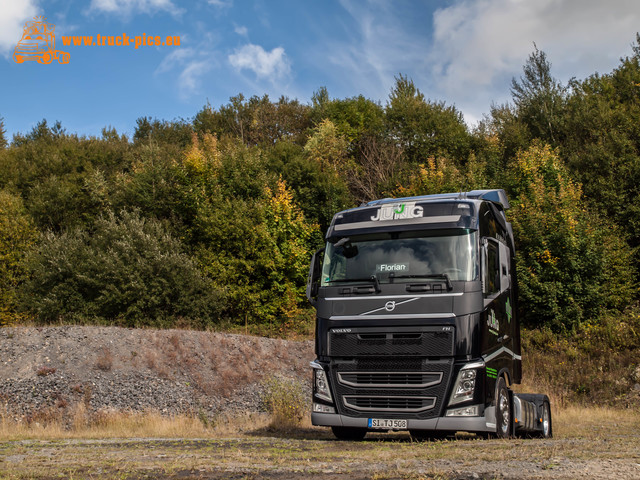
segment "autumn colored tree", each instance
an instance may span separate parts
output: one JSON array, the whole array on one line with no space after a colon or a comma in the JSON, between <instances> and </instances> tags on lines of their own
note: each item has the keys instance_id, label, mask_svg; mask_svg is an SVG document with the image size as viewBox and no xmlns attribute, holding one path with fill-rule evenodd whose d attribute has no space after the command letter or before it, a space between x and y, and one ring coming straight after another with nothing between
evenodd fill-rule
<instances>
[{"instance_id":1,"label":"autumn colored tree","mask_svg":"<svg viewBox=\"0 0 640 480\"><path fill-rule=\"evenodd\" d=\"M508 176L511 208L506 214L512 223L516 241L520 302L524 323L534 327L547 326L558 332L570 332L586 321L597 321L606 309L623 309L631 300L635 291L633 279L632 251L626 244L619 228L587 210L580 185L574 181L556 152L547 145L536 143L520 154L509 164Z\"/></svg>"}]
</instances>

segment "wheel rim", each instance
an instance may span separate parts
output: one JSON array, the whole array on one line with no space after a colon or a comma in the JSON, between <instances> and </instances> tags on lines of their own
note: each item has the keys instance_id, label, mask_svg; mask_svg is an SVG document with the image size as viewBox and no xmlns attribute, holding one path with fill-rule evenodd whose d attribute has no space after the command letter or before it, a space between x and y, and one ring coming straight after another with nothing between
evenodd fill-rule
<instances>
[{"instance_id":1,"label":"wheel rim","mask_svg":"<svg viewBox=\"0 0 640 480\"><path fill-rule=\"evenodd\" d=\"M501 388L499 398L499 408L502 421L500 426L502 434L506 436L509 430L510 417L509 400L505 390Z\"/></svg>"},{"instance_id":2,"label":"wheel rim","mask_svg":"<svg viewBox=\"0 0 640 480\"><path fill-rule=\"evenodd\" d=\"M549 413L548 406L545 402L543 409L542 416L542 428L544 437L548 437L549 435L550 430Z\"/></svg>"}]
</instances>

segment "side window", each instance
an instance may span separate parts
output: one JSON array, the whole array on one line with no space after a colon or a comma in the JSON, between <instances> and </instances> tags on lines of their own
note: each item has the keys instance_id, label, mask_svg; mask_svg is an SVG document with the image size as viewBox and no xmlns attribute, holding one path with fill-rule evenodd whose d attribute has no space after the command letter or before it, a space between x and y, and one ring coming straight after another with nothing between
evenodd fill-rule
<instances>
[{"instance_id":1,"label":"side window","mask_svg":"<svg viewBox=\"0 0 640 480\"><path fill-rule=\"evenodd\" d=\"M496 295L500 290L500 268L498 243L490 239L484 239L483 257L483 279L482 283L484 298Z\"/></svg>"},{"instance_id":2,"label":"side window","mask_svg":"<svg viewBox=\"0 0 640 480\"><path fill-rule=\"evenodd\" d=\"M502 292L510 288L511 279L510 274L509 268L510 254L510 250L505 244L501 243L499 244L500 252L500 276L501 282L500 291Z\"/></svg>"}]
</instances>

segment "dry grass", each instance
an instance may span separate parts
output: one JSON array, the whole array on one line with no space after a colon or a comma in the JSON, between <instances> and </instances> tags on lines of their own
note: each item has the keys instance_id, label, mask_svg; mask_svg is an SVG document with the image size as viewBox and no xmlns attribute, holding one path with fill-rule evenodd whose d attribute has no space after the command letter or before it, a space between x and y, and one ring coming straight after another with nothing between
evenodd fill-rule
<instances>
[{"instance_id":1,"label":"dry grass","mask_svg":"<svg viewBox=\"0 0 640 480\"><path fill-rule=\"evenodd\" d=\"M272 421L269 414L240 414L233 416L223 415L210 419L198 414L165 416L155 412L121 412L104 410L89 414L83 403L78 403L73 409L70 422L64 422L60 416L48 411L30 419L17 421L6 414L0 413L0 441L12 441L28 439L41 440L84 438L94 439L115 438L215 438L242 435L250 430L267 428Z\"/></svg>"},{"instance_id":2,"label":"dry grass","mask_svg":"<svg viewBox=\"0 0 640 480\"><path fill-rule=\"evenodd\" d=\"M154 412L130 412L100 411L90 414L82 402L73 407L71 422L63 422L59 415L47 411L29 420L16 421L0 409L0 442L28 439L48 440L78 438L218 438L243 436L260 430L297 436L296 429L305 432L312 428L308 411L300 418L298 410L300 406L296 404L293 418L288 410L283 411L283 404L280 397L285 383L278 381L275 396L279 402L272 413L253 413L219 416L212 419L197 414L167 416ZM560 408L552 407L555 438L599 438L621 429L627 431L640 428L640 411L608 407L574 407ZM317 428L318 435L327 430ZM288 418L291 422L283 422L283 415Z\"/></svg>"},{"instance_id":3,"label":"dry grass","mask_svg":"<svg viewBox=\"0 0 640 480\"><path fill-rule=\"evenodd\" d=\"M96 361L96 368L106 372L111 370L113 365L114 357L112 351L107 347L102 347L99 351L98 357Z\"/></svg>"},{"instance_id":4,"label":"dry grass","mask_svg":"<svg viewBox=\"0 0 640 480\"><path fill-rule=\"evenodd\" d=\"M640 411L633 409L626 409L607 407L588 407L570 406L563 409L556 408L552 411L554 426L554 436L561 438L596 438L607 435L618 428L636 430L640 429Z\"/></svg>"},{"instance_id":5,"label":"dry grass","mask_svg":"<svg viewBox=\"0 0 640 480\"><path fill-rule=\"evenodd\" d=\"M309 426L307 414L304 424L286 432L275 432L268 426L272 418L267 415L248 415L220 418L206 425L196 416L163 417L152 412L144 414L108 413L90 417L80 409L77 420L69 429L55 424L45 426L17 424L4 418L0 419L0 454L8 461L0 462L0 478L22 479L83 478L119 479L126 478L160 478L164 480L203 478L218 480L229 478L268 478L284 480L356 478L375 478L379 480L410 480L476 478L572 479L577 478L638 478L640 413L611 408L570 408L558 410L554 416L555 439L481 440L469 435L459 435L458 441L413 442L407 433L373 433L366 442L334 442L328 429Z\"/></svg>"}]
</instances>

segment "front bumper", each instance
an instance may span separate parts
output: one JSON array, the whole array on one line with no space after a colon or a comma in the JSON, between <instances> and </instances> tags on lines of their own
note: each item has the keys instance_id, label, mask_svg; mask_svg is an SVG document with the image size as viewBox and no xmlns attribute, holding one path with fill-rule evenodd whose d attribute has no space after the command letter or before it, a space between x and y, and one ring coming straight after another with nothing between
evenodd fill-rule
<instances>
[{"instance_id":1,"label":"front bumper","mask_svg":"<svg viewBox=\"0 0 640 480\"><path fill-rule=\"evenodd\" d=\"M445 431L453 432L457 431L478 432L495 432L495 407L490 407L485 410L485 415L481 417L442 417L427 419L408 419L408 430L414 430ZM368 428L368 418L352 417L338 414L318 413L312 413L311 419L313 425L320 426L331 426Z\"/></svg>"}]
</instances>

